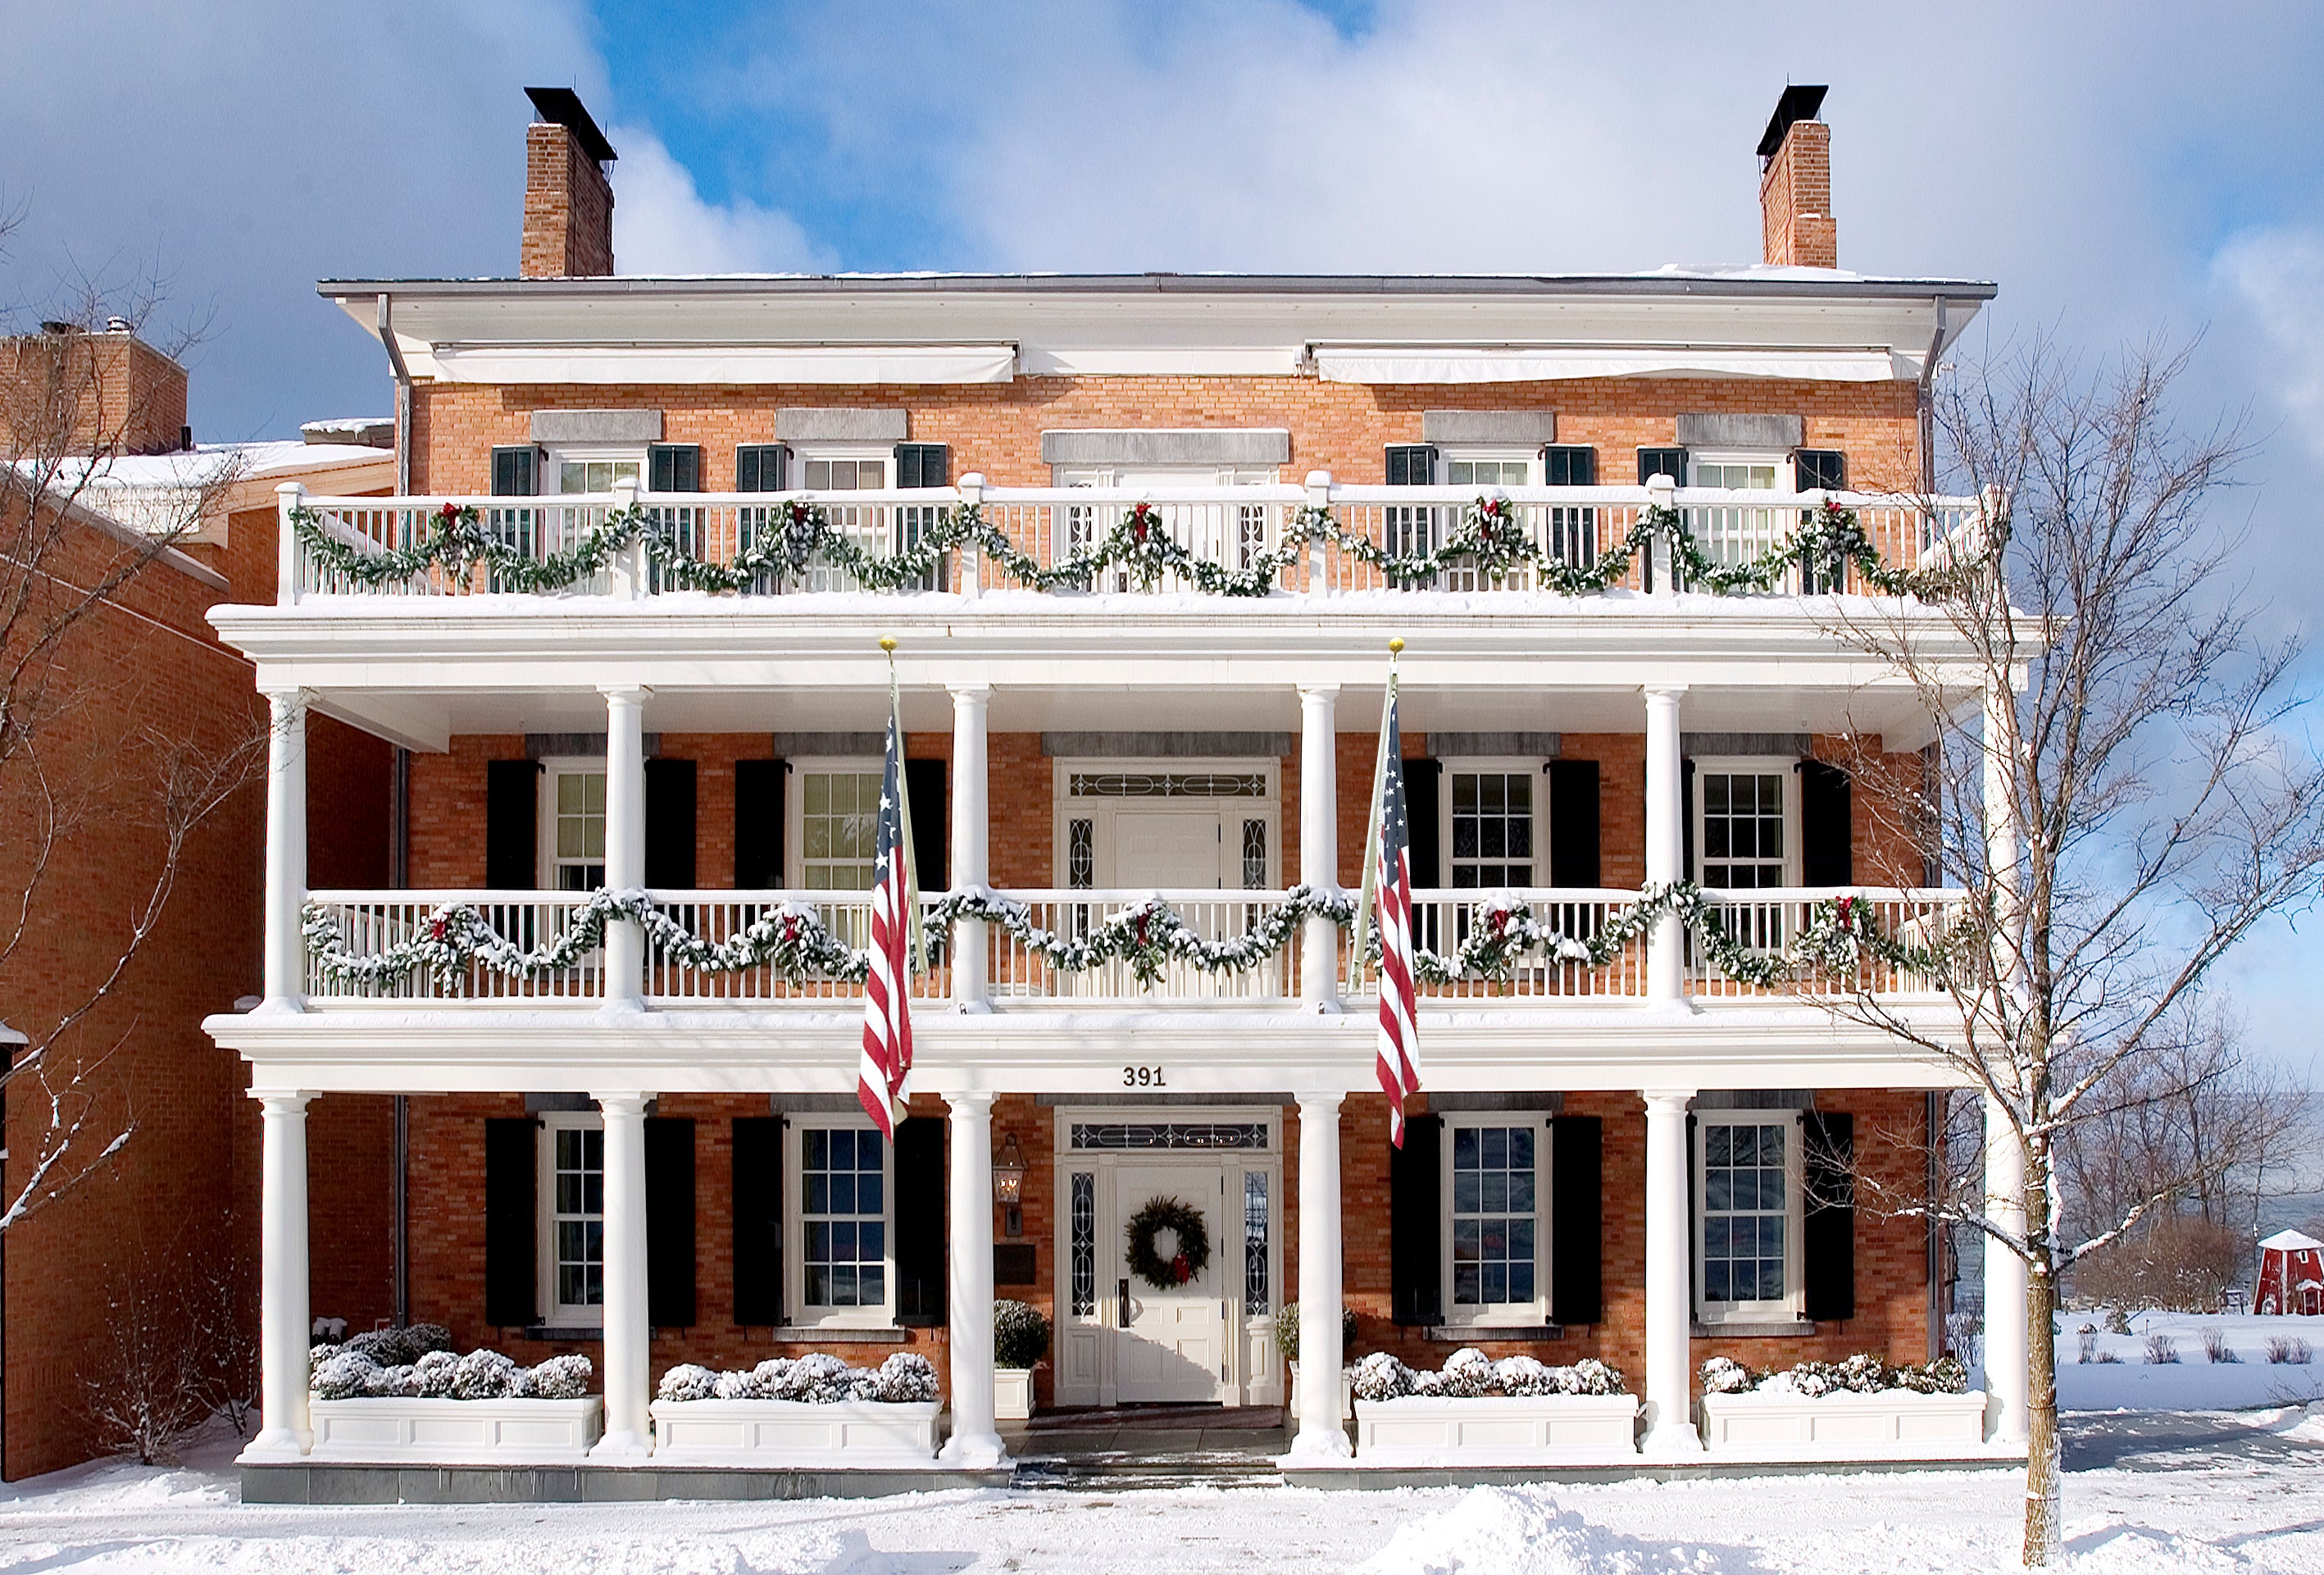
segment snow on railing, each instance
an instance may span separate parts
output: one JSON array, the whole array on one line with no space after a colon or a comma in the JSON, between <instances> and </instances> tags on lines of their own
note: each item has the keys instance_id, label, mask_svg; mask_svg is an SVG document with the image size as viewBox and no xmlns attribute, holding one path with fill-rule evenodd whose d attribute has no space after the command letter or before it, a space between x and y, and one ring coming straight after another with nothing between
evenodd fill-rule
<instances>
[{"instance_id":1,"label":"snow on railing","mask_svg":"<svg viewBox=\"0 0 2324 1575\"><path fill-rule=\"evenodd\" d=\"M1516 890L1417 890L1414 895L1415 939L1417 946L1450 961L1485 924L1489 907L1523 907L1537 922L1572 940L1590 943L1637 901L1637 892L1609 889L1533 889ZM1604 968L1553 960L1538 953L1520 957L1506 978L1463 977L1440 985L1423 980L1418 988L1422 999L1470 1001L1585 998L1643 998L1646 991L1646 944L1643 936L1632 941ZM1376 988L1376 971L1369 957L1357 966L1358 989L1368 993ZM1351 933L1342 935L1342 957L1356 944Z\"/></svg>"},{"instance_id":2,"label":"snow on railing","mask_svg":"<svg viewBox=\"0 0 2324 1575\"><path fill-rule=\"evenodd\" d=\"M1914 946L1932 946L1944 939L1960 917L1964 894L1959 890L1830 888L1704 892L1728 936L1756 952L1780 953L1802 933L1818 902L1844 898L1869 906L1871 926L1877 933ZM1789 992L1843 994L1862 991L1883 996L1928 994L1937 989L1936 982L1917 971L1888 962L1868 951L1861 955L1853 979L1831 975L1797 981L1775 990L1727 978L1691 936L1687 944L1684 977L1688 995L1709 999L1754 997Z\"/></svg>"}]
</instances>

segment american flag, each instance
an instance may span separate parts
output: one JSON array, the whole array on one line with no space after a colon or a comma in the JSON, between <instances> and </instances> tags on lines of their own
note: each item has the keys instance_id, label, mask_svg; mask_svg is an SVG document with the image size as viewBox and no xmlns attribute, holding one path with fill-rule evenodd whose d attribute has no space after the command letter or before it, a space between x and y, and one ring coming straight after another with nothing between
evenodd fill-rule
<instances>
[{"instance_id":1,"label":"american flag","mask_svg":"<svg viewBox=\"0 0 2324 1575\"><path fill-rule=\"evenodd\" d=\"M859 1075L859 1100L884 1137L891 1140L903 1109L902 1088L913 1061L908 1007L909 971L917 904L910 866L899 722L892 696L877 827L876 858L871 914L871 944Z\"/></svg>"},{"instance_id":2,"label":"american flag","mask_svg":"<svg viewBox=\"0 0 2324 1575\"><path fill-rule=\"evenodd\" d=\"M1416 1033L1414 935L1407 811L1402 771L1395 683L1391 677L1382 735L1376 828L1379 856L1378 907L1380 957L1378 973L1379 1020L1376 1075L1391 1108L1391 1144L1400 1148L1404 1132L1404 1102L1420 1089Z\"/></svg>"}]
</instances>

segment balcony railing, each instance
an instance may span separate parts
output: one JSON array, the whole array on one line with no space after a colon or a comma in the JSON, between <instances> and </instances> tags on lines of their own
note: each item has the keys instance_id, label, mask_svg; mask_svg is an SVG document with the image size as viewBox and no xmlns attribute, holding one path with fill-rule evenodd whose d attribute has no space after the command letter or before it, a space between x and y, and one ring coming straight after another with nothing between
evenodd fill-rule
<instances>
[{"instance_id":1,"label":"balcony railing","mask_svg":"<svg viewBox=\"0 0 2324 1575\"><path fill-rule=\"evenodd\" d=\"M474 907L492 935L513 952L540 953L574 930L588 894L440 891L314 891L309 907L332 923L353 970L327 971L309 953L304 988L313 1006L384 1002L595 1005L605 996L601 951L579 950L567 965L522 975L473 960L450 971L415 967L391 983L365 977L359 964L426 942L443 909ZM1150 981L1118 958L1074 971L1053 962L1053 949L992 924L984 997L999 1011L1053 1005L1132 1007L1157 1002L1284 1005L1304 998L1298 930L1240 970L1206 971L1185 962L1165 961ZM1958 916L1960 892L1941 890L1784 890L1712 895L1726 935L1757 952L1783 952L1811 921L1819 903L1843 897L1866 905L1877 934L1914 945L1939 942ZM1451 961L1498 911L1521 907L1555 935L1589 944L1618 927L1640 894L1618 889L1536 889L1519 891L1421 891L1415 898L1416 939L1424 949ZM1601 964L1523 954L1508 971L1422 984L1425 1000L1464 1007L1646 999L1647 941L1643 933L1622 942ZM807 914L844 947L860 950L870 938L869 895L823 891L653 891L658 911L697 941L724 945L768 916ZM860 1003L862 985L839 975L787 976L771 964L721 972L689 966L649 935L643 992L651 1005L814 1006L827 1010ZM1729 980L1710 962L1701 941L1689 938L1683 975L1687 994L1716 999L1862 992L1901 997L1929 993L1932 981L1866 950L1852 978L1826 974L1769 987ZM1155 891L1036 890L1003 894L1024 909L1029 930L1070 944L1156 900ZM1216 943L1245 936L1285 892L1202 889L1157 894L1199 939ZM912 998L927 1003L953 997L956 981L940 943L911 983ZM1377 987L1370 965L1354 959L1354 991L1367 996ZM1353 938L1343 929L1338 974L1348 980Z\"/></svg>"},{"instance_id":2,"label":"balcony railing","mask_svg":"<svg viewBox=\"0 0 2324 1575\"><path fill-rule=\"evenodd\" d=\"M319 548L284 530L280 566L283 601L312 595L456 596L507 593L512 585L482 563L451 570L439 562L385 579L349 572L348 560L411 551L442 530L446 510L474 509L476 529L496 551L532 565L551 565L635 503L643 507L665 558L724 567L782 539L796 503L818 511L828 539L872 561L893 558L938 539L954 512L970 505L1061 593L1194 590L1185 573L1167 569L1148 577L1120 565L1072 574L1139 504L1148 507L1150 525L1197 561L1243 575L1273 566L1265 582L1279 594L1328 594L1385 590L1521 593L1539 589L1536 572L1522 562L1499 573L1458 556L1426 576L1393 576L1373 559L1378 552L1406 559L1443 551L1481 496L1476 488L1331 485L1127 489L988 487L970 476L958 487L881 492L511 497L285 498L328 544ZM1679 489L1667 494L1694 543L1714 565L1737 566L1785 545L1826 499L1850 510L1886 566L1907 569L1948 555L1978 519L1978 499ZM1622 546L1658 494L1640 486L1500 490L1524 556L1584 571ZM954 543L893 590L899 594L978 594L1023 587L1022 576L971 543ZM634 545L621 562L552 587L550 594L584 596L659 594L669 576ZM798 571L770 569L747 577L740 594L776 596L862 589L858 578L826 551ZM1850 566L1786 562L1771 589L1785 594L1863 589ZM1665 553L1631 562L1611 584L1638 592L1677 590Z\"/></svg>"}]
</instances>

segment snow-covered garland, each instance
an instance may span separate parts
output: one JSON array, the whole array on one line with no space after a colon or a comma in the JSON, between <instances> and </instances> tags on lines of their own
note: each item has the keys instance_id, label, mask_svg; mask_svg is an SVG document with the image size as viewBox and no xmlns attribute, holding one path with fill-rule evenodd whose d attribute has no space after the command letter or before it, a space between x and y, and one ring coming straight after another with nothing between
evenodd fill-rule
<instances>
[{"instance_id":1,"label":"snow-covered garland","mask_svg":"<svg viewBox=\"0 0 2324 1575\"><path fill-rule=\"evenodd\" d=\"M307 945L327 980L389 988L417 973L456 986L476 966L505 977L531 979L570 969L602 944L607 921L638 921L670 962L685 972L720 973L769 968L794 984L812 977L860 982L868 973L868 958L834 935L811 909L795 903L772 904L727 941L712 943L695 935L643 889L594 892L554 942L529 949L502 934L475 905L452 904L431 910L416 937L368 954L350 952L339 920L324 906L309 904L301 921ZM1951 937L1917 945L1881 933L1866 901L1851 896L1817 901L1798 934L1780 951L1756 949L1728 935L1718 901L1692 881L1651 888L1592 935L1577 938L1536 918L1522 900L1486 898L1468 939L1449 957L1422 948L1415 959L1419 978L1438 986L1466 979L1506 979L1529 955L1595 968L1607 966L1665 914L1674 915L1692 929L1710 961L1729 980L1766 988L1807 972L1846 973L1868 956L1909 972L1938 972L1951 950ZM1354 920L1354 902L1302 884L1260 909L1240 935L1205 939L1159 898L1144 898L1081 935L1065 936L1034 923L1028 907L981 888L947 895L932 905L923 922L931 954L940 956L953 924L965 917L991 923L1060 972L1077 974L1120 960L1149 989L1174 962L1208 973L1241 973L1280 953L1308 917L1324 917L1343 927ZM1368 951L1378 959L1377 930L1367 936Z\"/></svg>"},{"instance_id":2,"label":"snow-covered garland","mask_svg":"<svg viewBox=\"0 0 2324 1575\"><path fill-rule=\"evenodd\" d=\"M729 564L700 562L678 543L668 508L640 504L612 512L570 547L537 560L497 538L476 505L442 504L419 543L385 550L359 547L330 533L323 515L302 506L290 515L298 539L331 572L367 587L410 579L437 566L456 579L483 566L499 590L531 594L563 589L605 570L621 550L641 542L665 587L724 593L747 592L776 575L796 578L818 560L872 589L891 591L926 585L954 548L967 543L1019 585L1044 591L1091 587L1108 569L1124 568L1149 590L1173 574L1206 594L1240 597L1267 596L1313 543L1327 543L1377 569L1391 583L1423 583L1454 566L1474 568L1497 584L1523 570L1543 589L1570 596L1602 593L1626 578L1633 560L1658 537L1668 539L1680 582L1720 594L1771 590L1793 566L1805 562L1831 572L1850 564L1865 583L1888 594L1931 594L1949 579L1890 567L1865 534L1856 512L1827 500L1792 534L1745 564L1720 565L1699 548L1679 510L1649 506L1624 536L1587 566L1555 557L1526 532L1517 510L1503 498L1480 496L1464 508L1461 522L1441 545L1423 553L1395 553L1345 528L1330 509L1307 503L1294 512L1279 545L1233 568L1199 557L1172 537L1156 506L1141 502L1127 509L1102 539L1047 567L1013 544L974 503L943 509L893 556L874 556L833 529L822 506L791 499L751 511L757 527Z\"/></svg>"}]
</instances>

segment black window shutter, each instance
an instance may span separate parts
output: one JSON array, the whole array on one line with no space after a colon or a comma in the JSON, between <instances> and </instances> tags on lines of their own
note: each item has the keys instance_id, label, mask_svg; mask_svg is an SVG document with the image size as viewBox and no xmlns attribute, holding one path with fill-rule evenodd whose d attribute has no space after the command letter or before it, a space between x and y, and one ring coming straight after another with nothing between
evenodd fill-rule
<instances>
[{"instance_id":1,"label":"black window shutter","mask_svg":"<svg viewBox=\"0 0 2324 1575\"><path fill-rule=\"evenodd\" d=\"M1697 1142L1697 1117L1691 1112L1686 1116L1684 1162L1687 1183L1687 1210L1688 1255L1690 1262L1690 1318L1699 1312L1702 1304L1702 1270L1698 1221L1699 1205L1696 1167Z\"/></svg>"},{"instance_id":2,"label":"black window shutter","mask_svg":"<svg viewBox=\"0 0 2324 1575\"><path fill-rule=\"evenodd\" d=\"M536 1209L538 1122L532 1118L488 1118L484 1122L484 1322L503 1329L534 1324L540 1316L536 1281L539 1245Z\"/></svg>"},{"instance_id":3,"label":"black window shutter","mask_svg":"<svg viewBox=\"0 0 2324 1575\"><path fill-rule=\"evenodd\" d=\"M1390 1148L1390 1261L1393 1321L1400 1325L1430 1325L1443 1322L1443 1231L1441 1159L1443 1119L1435 1115L1407 1118L1402 1148Z\"/></svg>"},{"instance_id":4,"label":"black window shutter","mask_svg":"<svg viewBox=\"0 0 2324 1575\"><path fill-rule=\"evenodd\" d=\"M786 488L788 451L783 445L740 445L736 451L736 492L742 493L779 492Z\"/></svg>"},{"instance_id":5,"label":"black window shutter","mask_svg":"<svg viewBox=\"0 0 2324 1575\"><path fill-rule=\"evenodd\" d=\"M893 1246L897 1276L896 1301L899 1324L932 1327L944 1323L946 1301L945 1120L928 1117L912 1117L897 1125L894 1141Z\"/></svg>"},{"instance_id":6,"label":"black window shutter","mask_svg":"<svg viewBox=\"0 0 2324 1575\"><path fill-rule=\"evenodd\" d=\"M649 447L648 490L657 493L683 493L700 492L700 449L698 446L659 444Z\"/></svg>"},{"instance_id":7,"label":"black window shutter","mask_svg":"<svg viewBox=\"0 0 2324 1575\"><path fill-rule=\"evenodd\" d=\"M1655 474L1668 474L1680 485L1686 485L1686 450L1683 447L1642 447L1637 450L1638 484L1645 485Z\"/></svg>"},{"instance_id":8,"label":"black window shutter","mask_svg":"<svg viewBox=\"0 0 2324 1575\"><path fill-rule=\"evenodd\" d=\"M1683 842L1682 879L1700 881L1701 876L1696 865L1695 844L1695 762L1691 759L1682 760L1682 838Z\"/></svg>"},{"instance_id":9,"label":"black window shutter","mask_svg":"<svg viewBox=\"0 0 2324 1575\"><path fill-rule=\"evenodd\" d=\"M540 450L535 446L495 447L492 451L491 494L496 496L531 496L539 493L541 465Z\"/></svg>"},{"instance_id":10,"label":"black window shutter","mask_svg":"<svg viewBox=\"0 0 2324 1575\"><path fill-rule=\"evenodd\" d=\"M779 760L741 760L736 762L734 850L734 886L742 890L780 889L784 883L785 780L788 762Z\"/></svg>"},{"instance_id":11,"label":"black window shutter","mask_svg":"<svg viewBox=\"0 0 2324 1575\"><path fill-rule=\"evenodd\" d=\"M650 1326L667 1329L690 1327L696 1320L695 1122L692 1119L654 1117L644 1122L649 1318Z\"/></svg>"},{"instance_id":12,"label":"black window shutter","mask_svg":"<svg viewBox=\"0 0 2324 1575\"><path fill-rule=\"evenodd\" d=\"M1597 485L1597 451L1592 446L1549 445L1543 449L1545 484L1551 486L1591 487Z\"/></svg>"},{"instance_id":13,"label":"black window shutter","mask_svg":"<svg viewBox=\"0 0 2324 1575\"><path fill-rule=\"evenodd\" d=\"M1554 888L1582 889L1598 887L1600 883L1600 762L1594 760L1560 760L1549 763L1548 885Z\"/></svg>"},{"instance_id":14,"label":"black window shutter","mask_svg":"<svg viewBox=\"0 0 2324 1575\"><path fill-rule=\"evenodd\" d=\"M732 1135L733 1322L740 1326L782 1324L782 1119L777 1116L734 1118Z\"/></svg>"},{"instance_id":15,"label":"black window shutter","mask_svg":"<svg viewBox=\"0 0 2324 1575\"><path fill-rule=\"evenodd\" d=\"M1837 450L1802 449L1795 452L1795 479L1798 491L1846 491L1846 465L1844 453Z\"/></svg>"},{"instance_id":16,"label":"black window shutter","mask_svg":"<svg viewBox=\"0 0 2324 1575\"><path fill-rule=\"evenodd\" d=\"M916 880L923 891L940 892L950 888L946 842L949 816L947 796L947 762L940 760L907 760L904 763L910 809Z\"/></svg>"},{"instance_id":17,"label":"black window shutter","mask_svg":"<svg viewBox=\"0 0 2324 1575\"><path fill-rule=\"evenodd\" d=\"M895 455L899 488L942 487L948 484L948 447L941 444L905 443L895 446Z\"/></svg>"},{"instance_id":18,"label":"black window shutter","mask_svg":"<svg viewBox=\"0 0 2324 1575\"><path fill-rule=\"evenodd\" d=\"M664 889L691 889L696 885L696 763L690 760L652 758L645 760L645 883L650 888Z\"/></svg>"},{"instance_id":19,"label":"black window shutter","mask_svg":"<svg viewBox=\"0 0 2324 1575\"><path fill-rule=\"evenodd\" d=\"M485 887L494 889L531 890L539 886L537 829L540 767L530 759L487 762L485 851Z\"/></svg>"},{"instance_id":20,"label":"black window shutter","mask_svg":"<svg viewBox=\"0 0 2324 1575\"><path fill-rule=\"evenodd\" d=\"M1432 758L1402 760L1409 839L1408 861L1415 889L1436 889L1443 886L1440 858L1440 805L1441 761Z\"/></svg>"},{"instance_id":21,"label":"black window shutter","mask_svg":"<svg viewBox=\"0 0 2324 1575\"><path fill-rule=\"evenodd\" d=\"M1562 1325L1595 1324L1602 1320L1602 1130L1600 1118L1559 1116L1551 1119L1550 1237L1553 1257L1550 1273L1550 1312L1552 1321Z\"/></svg>"},{"instance_id":22,"label":"black window shutter","mask_svg":"<svg viewBox=\"0 0 2324 1575\"><path fill-rule=\"evenodd\" d=\"M1855 1280L1852 1118L1851 1114L1807 1112L1803 1119L1804 1196L1802 1240L1804 1316L1812 1322L1844 1321L1855 1317Z\"/></svg>"},{"instance_id":23,"label":"black window shutter","mask_svg":"<svg viewBox=\"0 0 2324 1575\"><path fill-rule=\"evenodd\" d=\"M1850 782L1848 772L1838 765L1816 760L1803 760L1798 766L1801 802L1802 880L1808 887L1839 887L1852 884L1852 826Z\"/></svg>"},{"instance_id":24,"label":"black window shutter","mask_svg":"<svg viewBox=\"0 0 2324 1575\"><path fill-rule=\"evenodd\" d=\"M1437 448L1428 445L1395 445L1386 448L1386 482L1391 485L1429 485L1434 484Z\"/></svg>"}]
</instances>

